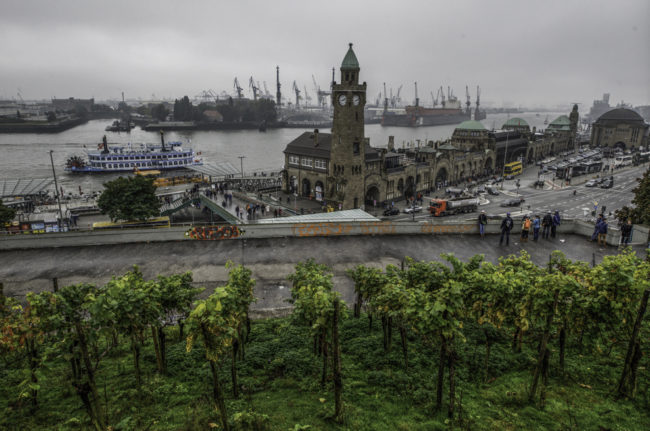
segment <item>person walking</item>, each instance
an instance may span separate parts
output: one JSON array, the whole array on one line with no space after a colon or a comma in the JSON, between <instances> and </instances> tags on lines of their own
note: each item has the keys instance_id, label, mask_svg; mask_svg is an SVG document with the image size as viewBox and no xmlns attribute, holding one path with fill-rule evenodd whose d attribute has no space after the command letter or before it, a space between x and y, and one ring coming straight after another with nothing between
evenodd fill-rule
<instances>
[{"instance_id":1,"label":"person walking","mask_svg":"<svg viewBox=\"0 0 650 431\"><path fill-rule=\"evenodd\" d=\"M478 222L480 235L484 240L485 232L485 226L487 225L488 221L487 217L484 210L482 210L481 213L478 218Z\"/></svg>"},{"instance_id":2,"label":"person walking","mask_svg":"<svg viewBox=\"0 0 650 431\"><path fill-rule=\"evenodd\" d=\"M556 234L556 230L557 226L559 226L561 222L560 216L558 211L555 211L554 215L552 219L551 232L551 237L555 239Z\"/></svg>"},{"instance_id":3,"label":"person walking","mask_svg":"<svg viewBox=\"0 0 650 431\"><path fill-rule=\"evenodd\" d=\"M533 221L533 241L538 241L541 222L539 215L536 215Z\"/></svg>"},{"instance_id":4,"label":"person walking","mask_svg":"<svg viewBox=\"0 0 650 431\"><path fill-rule=\"evenodd\" d=\"M598 244L604 246L602 247L606 247L606 240L608 229L608 225L605 217L603 217L599 227L598 240Z\"/></svg>"},{"instance_id":5,"label":"person walking","mask_svg":"<svg viewBox=\"0 0 650 431\"><path fill-rule=\"evenodd\" d=\"M509 212L507 212L506 217L502 220L501 227L501 231L500 244L498 245L502 245L503 243L504 235L506 239L506 245L509 245L509 238L510 232L514 224Z\"/></svg>"},{"instance_id":6,"label":"person walking","mask_svg":"<svg viewBox=\"0 0 650 431\"><path fill-rule=\"evenodd\" d=\"M598 236L600 225L601 224L603 215L601 214L600 214L597 219L594 227L594 231L591 237L591 242L592 242L596 241Z\"/></svg>"},{"instance_id":7,"label":"person walking","mask_svg":"<svg viewBox=\"0 0 650 431\"><path fill-rule=\"evenodd\" d=\"M548 212L544 217L542 221L542 225L543 229L542 232L542 236L544 239L548 239L549 237L550 226L552 225L552 217L550 212Z\"/></svg>"},{"instance_id":8,"label":"person walking","mask_svg":"<svg viewBox=\"0 0 650 431\"><path fill-rule=\"evenodd\" d=\"M621 245L624 246L628 246L631 240L633 226L631 218L628 218L627 222L621 226Z\"/></svg>"},{"instance_id":9,"label":"person walking","mask_svg":"<svg viewBox=\"0 0 650 431\"><path fill-rule=\"evenodd\" d=\"M531 225L532 224L530 219L528 215L526 215L523 220L522 222L521 235L521 241L522 243L527 242Z\"/></svg>"}]
</instances>

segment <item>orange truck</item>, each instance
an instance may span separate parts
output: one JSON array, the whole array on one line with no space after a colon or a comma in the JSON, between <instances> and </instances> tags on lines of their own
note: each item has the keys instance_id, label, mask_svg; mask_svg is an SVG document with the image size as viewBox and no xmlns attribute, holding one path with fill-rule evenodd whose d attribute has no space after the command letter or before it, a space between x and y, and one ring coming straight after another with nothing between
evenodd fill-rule
<instances>
[{"instance_id":1,"label":"orange truck","mask_svg":"<svg viewBox=\"0 0 650 431\"><path fill-rule=\"evenodd\" d=\"M471 197L457 197L459 198L443 199L432 199L430 203L429 210L432 216L437 217L456 214L473 212L477 210L479 203L479 199Z\"/></svg>"}]
</instances>

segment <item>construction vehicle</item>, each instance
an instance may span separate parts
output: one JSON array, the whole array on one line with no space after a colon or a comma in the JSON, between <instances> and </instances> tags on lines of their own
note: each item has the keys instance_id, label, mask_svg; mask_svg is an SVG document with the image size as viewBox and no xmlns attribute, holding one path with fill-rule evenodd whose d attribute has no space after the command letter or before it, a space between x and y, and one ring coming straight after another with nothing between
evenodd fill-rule
<instances>
[{"instance_id":1,"label":"construction vehicle","mask_svg":"<svg viewBox=\"0 0 650 431\"><path fill-rule=\"evenodd\" d=\"M429 210L432 216L437 217L462 213L476 212L479 204L479 199L467 196L462 196L457 198L443 199L432 199L430 203Z\"/></svg>"}]
</instances>

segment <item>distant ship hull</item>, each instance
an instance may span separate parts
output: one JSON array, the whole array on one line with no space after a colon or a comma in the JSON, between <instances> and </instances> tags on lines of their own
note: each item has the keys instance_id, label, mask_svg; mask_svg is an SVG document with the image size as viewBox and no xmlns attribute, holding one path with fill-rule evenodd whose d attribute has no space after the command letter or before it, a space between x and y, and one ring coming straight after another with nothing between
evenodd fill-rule
<instances>
[{"instance_id":1,"label":"distant ship hull","mask_svg":"<svg viewBox=\"0 0 650 431\"><path fill-rule=\"evenodd\" d=\"M470 113L464 112L460 109L430 108L424 108L417 106L406 106L404 114L387 112L382 117L382 126L412 127L419 127L443 125L454 124L458 124L464 121L471 119Z\"/></svg>"}]
</instances>

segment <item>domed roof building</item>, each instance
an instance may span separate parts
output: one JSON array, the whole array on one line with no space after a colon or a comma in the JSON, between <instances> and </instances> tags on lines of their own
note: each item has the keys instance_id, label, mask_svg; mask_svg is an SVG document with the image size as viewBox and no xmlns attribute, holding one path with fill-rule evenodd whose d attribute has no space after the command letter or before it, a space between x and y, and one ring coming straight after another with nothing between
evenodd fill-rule
<instances>
[{"instance_id":1,"label":"domed roof building","mask_svg":"<svg viewBox=\"0 0 650 431\"><path fill-rule=\"evenodd\" d=\"M479 121L471 120L466 120L459 124L456 128L458 131L458 129L467 130L486 130L485 126L481 123Z\"/></svg>"},{"instance_id":2,"label":"domed roof building","mask_svg":"<svg viewBox=\"0 0 650 431\"><path fill-rule=\"evenodd\" d=\"M502 125L502 130L515 130L527 134L529 134L531 131L529 124L523 119L518 117L513 118L509 119Z\"/></svg>"},{"instance_id":3,"label":"domed roof building","mask_svg":"<svg viewBox=\"0 0 650 431\"><path fill-rule=\"evenodd\" d=\"M593 147L598 147L619 148L623 150L634 150L641 146L647 145L648 137L648 131L650 127L638 113L633 110L626 108L616 108L601 115L593 124L590 145Z\"/></svg>"},{"instance_id":4,"label":"domed roof building","mask_svg":"<svg viewBox=\"0 0 650 431\"><path fill-rule=\"evenodd\" d=\"M561 115L554 120L548 125L547 129L550 129L554 131L570 131L570 125L571 125L569 117L566 115Z\"/></svg>"}]
</instances>

